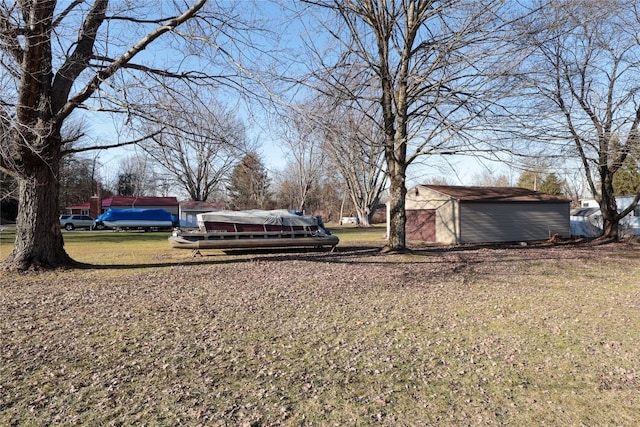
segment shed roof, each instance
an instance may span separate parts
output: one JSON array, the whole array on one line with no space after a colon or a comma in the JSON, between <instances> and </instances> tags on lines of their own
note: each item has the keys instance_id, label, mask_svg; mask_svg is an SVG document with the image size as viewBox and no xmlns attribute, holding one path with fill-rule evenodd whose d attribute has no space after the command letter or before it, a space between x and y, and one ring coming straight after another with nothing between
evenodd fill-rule
<instances>
[{"instance_id":1,"label":"shed roof","mask_svg":"<svg viewBox=\"0 0 640 427\"><path fill-rule=\"evenodd\" d=\"M552 202L556 203L563 202L570 202L566 198L517 187L496 187L474 186L458 186L436 185L422 185L418 187L423 187L447 195L460 201L477 202Z\"/></svg>"}]
</instances>

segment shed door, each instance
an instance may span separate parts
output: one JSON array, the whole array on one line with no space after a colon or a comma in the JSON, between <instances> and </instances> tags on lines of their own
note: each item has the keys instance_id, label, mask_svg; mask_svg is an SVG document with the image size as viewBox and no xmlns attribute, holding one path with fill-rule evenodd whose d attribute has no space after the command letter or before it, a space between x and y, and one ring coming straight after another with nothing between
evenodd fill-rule
<instances>
[{"instance_id":1,"label":"shed door","mask_svg":"<svg viewBox=\"0 0 640 427\"><path fill-rule=\"evenodd\" d=\"M406 239L409 240L429 242L436 242L436 209L419 209L417 210L406 210Z\"/></svg>"}]
</instances>

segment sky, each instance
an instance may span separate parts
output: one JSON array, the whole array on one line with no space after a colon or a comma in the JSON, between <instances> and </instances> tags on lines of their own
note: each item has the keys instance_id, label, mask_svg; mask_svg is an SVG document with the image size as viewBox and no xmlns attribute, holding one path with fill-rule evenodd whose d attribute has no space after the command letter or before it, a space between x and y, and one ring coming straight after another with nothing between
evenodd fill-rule
<instances>
[{"instance_id":1,"label":"sky","mask_svg":"<svg viewBox=\"0 0 640 427\"><path fill-rule=\"evenodd\" d=\"M282 20L284 16L280 7L272 2L259 0L238 3L240 9L249 8L250 12L240 10L242 17L252 13L254 18L262 20L271 27L265 32L255 32L228 52L243 58L249 64L258 63L264 59L278 59L272 65L280 68L279 73L286 67L291 76L301 74L305 65L299 61L302 42L299 36L310 30L309 16L305 20L307 25L301 25L302 21ZM272 177L286 170L287 151L278 134L270 124L270 114L263 108L269 104L262 101L257 105L247 105L252 100L228 88L222 88L220 94L227 100L229 105L235 105L240 117L244 116L249 141L259 141L259 151L266 166ZM424 183L435 179L443 180L456 185L467 185L474 184L480 176L505 174L510 177L514 175L513 171L498 163L474 159L470 157L451 156L446 158L424 158L412 165L408 171L408 186ZM118 133L118 124L112 116L87 113L90 137L111 144ZM101 150L97 155L102 166L100 174L111 176L115 175L122 160L138 153L133 147L123 149ZM165 59L175 56L155 50L153 45L143 53L142 58ZM283 100L289 102L294 101L299 94L296 89L279 93ZM253 53L246 47L253 43L262 52ZM268 47L273 48L273 52L265 52ZM166 0L161 5L169 4ZM255 53L256 57L249 57Z\"/></svg>"}]
</instances>

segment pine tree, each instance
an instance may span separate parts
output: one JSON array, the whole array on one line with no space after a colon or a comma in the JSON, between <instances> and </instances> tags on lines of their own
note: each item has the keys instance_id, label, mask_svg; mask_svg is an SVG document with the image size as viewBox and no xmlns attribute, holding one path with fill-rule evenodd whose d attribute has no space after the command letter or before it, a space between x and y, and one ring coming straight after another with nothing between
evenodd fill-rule
<instances>
[{"instance_id":1,"label":"pine tree","mask_svg":"<svg viewBox=\"0 0 640 427\"><path fill-rule=\"evenodd\" d=\"M516 187L524 188L536 191L540 189L542 179L541 174L542 173L529 170L523 170L517 182Z\"/></svg>"},{"instance_id":2,"label":"pine tree","mask_svg":"<svg viewBox=\"0 0 640 427\"><path fill-rule=\"evenodd\" d=\"M230 204L235 210L254 209L266 209L270 208L272 204L269 190L270 182L266 169L260 160L257 153L251 152L244 157L235 167L232 174L228 188L230 199Z\"/></svg>"},{"instance_id":3,"label":"pine tree","mask_svg":"<svg viewBox=\"0 0 640 427\"><path fill-rule=\"evenodd\" d=\"M640 164L632 156L627 156L620 170L616 174L613 181L613 184L615 195L633 195L640 192Z\"/></svg>"},{"instance_id":4,"label":"pine tree","mask_svg":"<svg viewBox=\"0 0 640 427\"><path fill-rule=\"evenodd\" d=\"M557 176L555 173L548 173L544 178L540 184L538 190L543 193L554 195L558 195L558 196L563 194L563 184L561 180Z\"/></svg>"}]
</instances>

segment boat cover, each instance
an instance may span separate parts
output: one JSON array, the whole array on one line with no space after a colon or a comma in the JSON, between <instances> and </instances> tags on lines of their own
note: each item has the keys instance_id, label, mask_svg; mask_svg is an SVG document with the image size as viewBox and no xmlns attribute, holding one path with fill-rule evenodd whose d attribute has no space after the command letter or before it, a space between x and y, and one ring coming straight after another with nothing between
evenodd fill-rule
<instances>
[{"instance_id":1,"label":"boat cover","mask_svg":"<svg viewBox=\"0 0 640 427\"><path fill-rule=\"evenodd\" d=\"M576 236L588 237L590 238L602 235L602 219L599 208L589 207L574 208L570 213L570 229L571 235Z\"/></svg>"},{"instance_id":2,"label":"boat cover","mask_svg":"<svg viewBox=\"0 0 640 427\"><path fill-rule=\"evenodd\" d=\"M165 221L176 222L178 217L165 210L161 209L142 209L138 208L124 209L112 209L110 208L104 213L97 217L97 221L105 221L109 222L122 221L130 221L134 220L145 221L159 221L167 222Z\"/></svg>"},{"instance_id":3,"label":"boat cover","mask_svg":"<svg viewBox=\"0 0 640 427\"><path fill-rule=\"evenodd\" d=\"M292 226L313 226L318 225L318 221L315 217L309 216L302 216L288 211L284 209L278 210L259 210L232 211L226 210L203 213L197 215L199 225L202 226L206 222L218 222L248 224L263 224Z\"/></svg>"}]
</instances>

